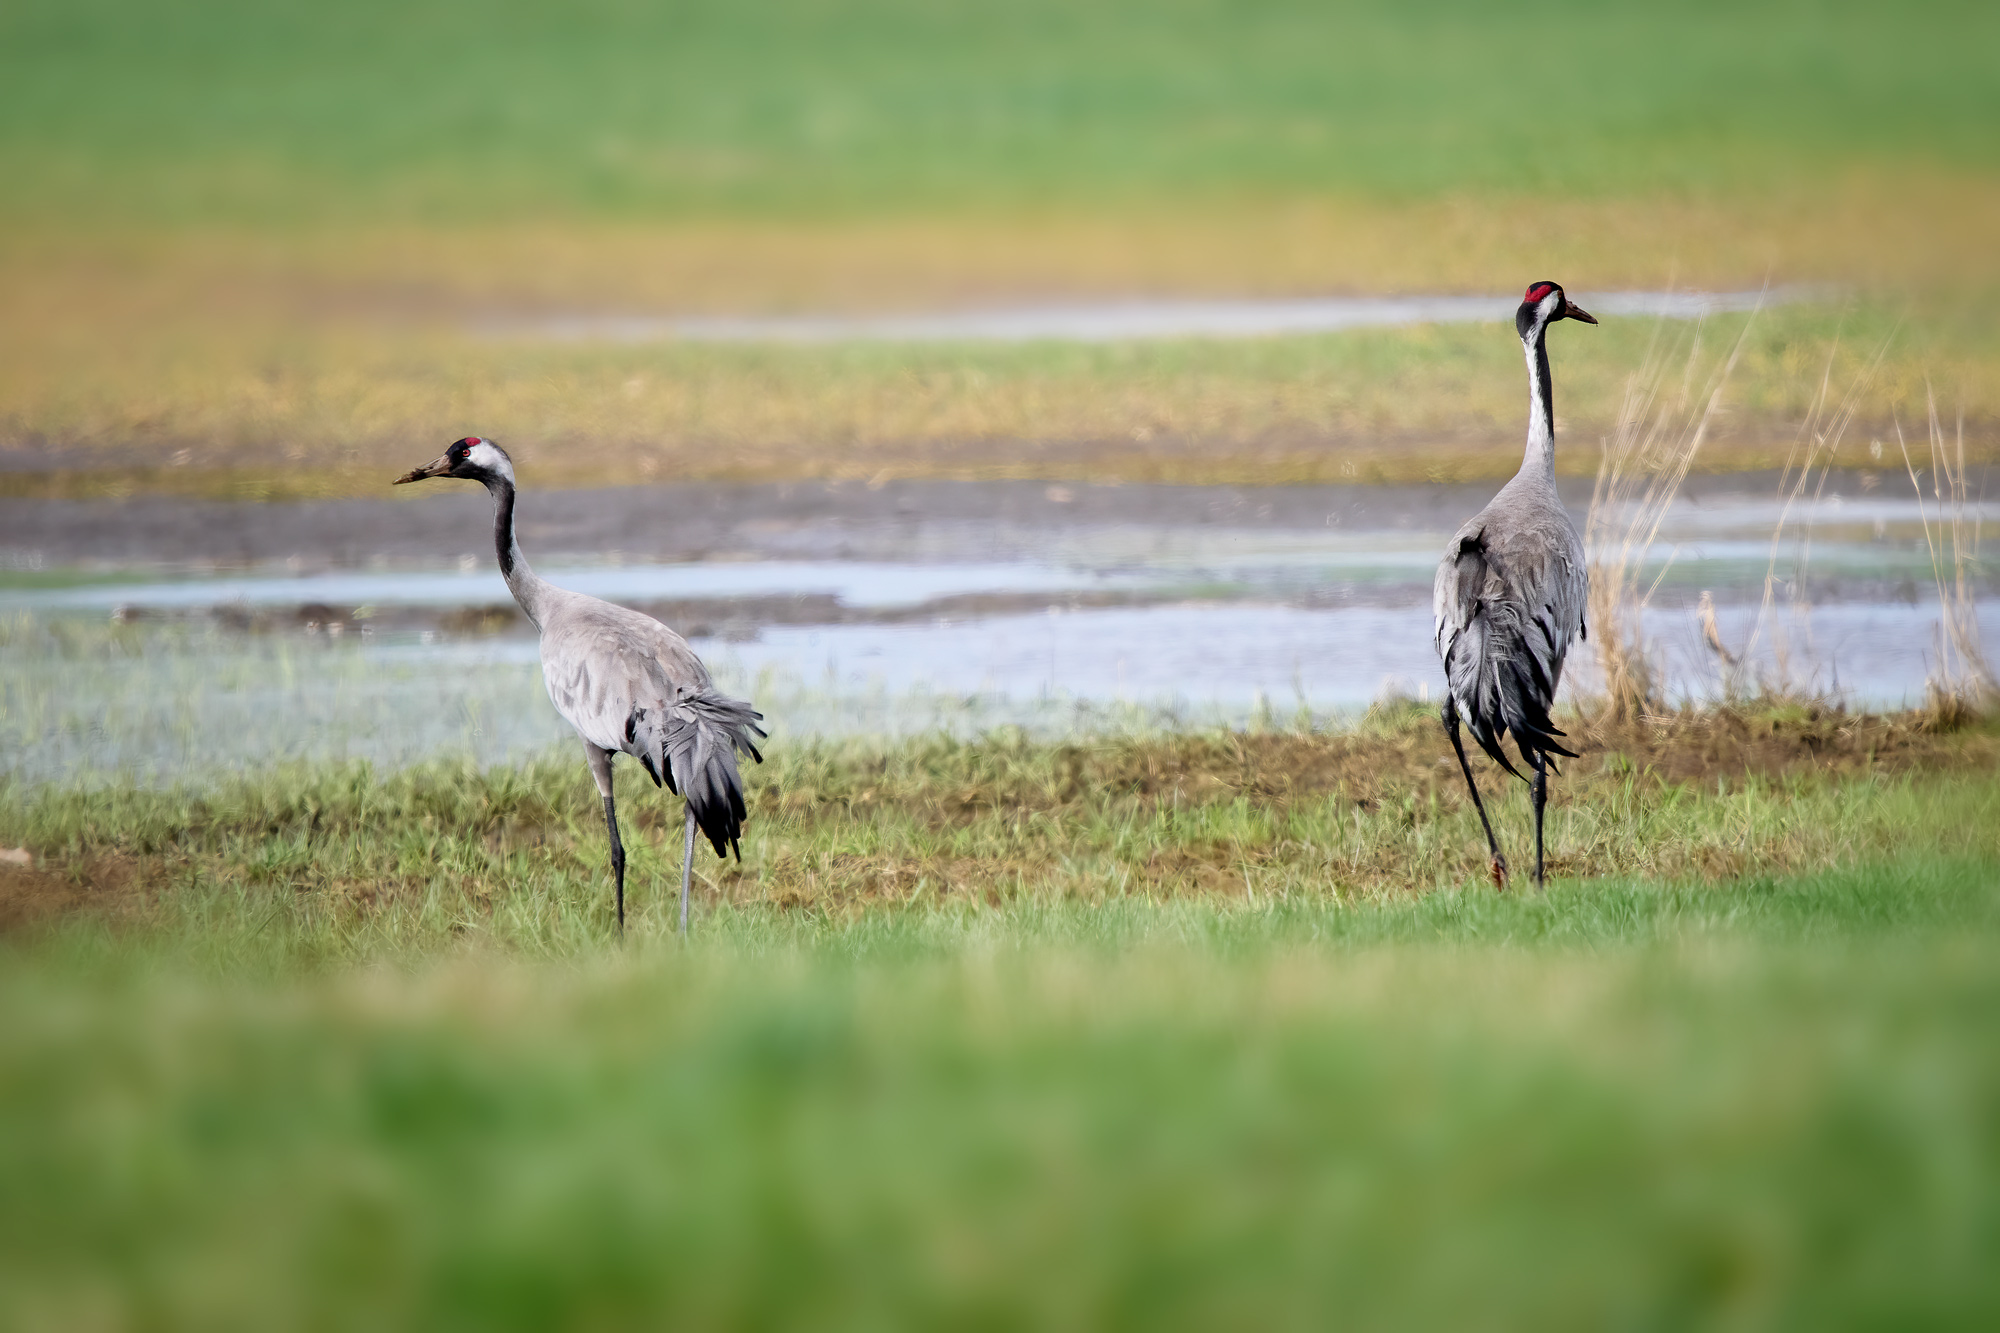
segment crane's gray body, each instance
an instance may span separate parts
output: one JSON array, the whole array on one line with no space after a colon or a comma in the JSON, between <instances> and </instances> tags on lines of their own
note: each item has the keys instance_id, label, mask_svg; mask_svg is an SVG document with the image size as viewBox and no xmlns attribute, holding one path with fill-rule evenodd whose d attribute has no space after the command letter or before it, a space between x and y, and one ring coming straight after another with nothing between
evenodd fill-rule
<instances>
[{"instance_id":1,"label":"crane's gray body","mask_svg":"<svg viewBox=\"0 0 2000 1333\"><path fill-rule=\"evenodd\" d=\"M749 704L716 691L708 671L682 637L650 616L547 584L548 594L542 606L540 652L546 689L556 709L590 747L632 755L654 780L683 795L719 855L736 848L745 811L736 753L754 754L760 716Z\"/></svg>"}]
</instances>

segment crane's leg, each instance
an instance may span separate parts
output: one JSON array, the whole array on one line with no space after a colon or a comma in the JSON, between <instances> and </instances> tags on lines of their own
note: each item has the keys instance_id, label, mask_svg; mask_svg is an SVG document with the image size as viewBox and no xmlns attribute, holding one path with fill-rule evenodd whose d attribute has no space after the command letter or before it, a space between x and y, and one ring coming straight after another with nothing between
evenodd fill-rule
<instances>
[{"instance_id":1,"label":"crane's leg","mask_svg":"<svg viewBox=\"0 0 2000 1333\"><path fill-rule=\"evenodd\" d=\"M616 819L612 784L611 753L585 741L586 755L593 778L601 796L609 835L611 859L616 887L616 902L618 927L621 938L624 931L624 884L625 856Z\"/></svg>"},{"instance_id":2,"label":"crane's leg","mask_svg":"<svg viewBox=\"0 0 2000 1333\"><path fill-rule=\"evenodd\" d=\"M688 928L688 909L692 862L695 851L697 824L691 805L687 808L685 824L683 869L680 910L680 933L684 939Z\"/></svg>"},{"instance_id":3,"label":"crane's leg","mask_svg":"<svg viewBox=\"0 0 2000 1333\"><path fill-rule=\"evenodd\" d=\"M1448 692L1441 710L1441 720L1453 747L1489 844L1491 858L1489 867L1496 889L1505 890L1508 868L1487 815L1460 739L1458 713L1455 700Z\"/></svg>"},{"instance_id":4,"label":"crane's leg","mask_svg":"<svg viewBox=\"0 0 2000 1333\"><path fill-rule=\"evenodd\" d=\"M1546 802L1548 761L1546 755L1537 751L1533 757L1534 775L1530 782L1534 817L1536 852L1534 882L1538 890L1544 887L1544 811Z\"/></svg>"}]
</instances>

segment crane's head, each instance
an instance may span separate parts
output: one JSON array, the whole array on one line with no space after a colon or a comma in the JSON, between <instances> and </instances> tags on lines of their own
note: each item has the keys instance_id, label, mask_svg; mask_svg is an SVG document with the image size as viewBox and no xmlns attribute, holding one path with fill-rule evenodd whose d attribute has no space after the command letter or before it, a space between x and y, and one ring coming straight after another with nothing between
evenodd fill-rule
<instances>
[{"instance_id":1,"label":"crane's head","mask_svg":"<svg viewBox=\"0 0 2000 1333\"><path fill-rule=\"evenodd\" d=\"M1530 285L1517 312L1516 320L1518 333L1525 339L1534 328L1567 318L1595 325L1598 321L1586 311L1568 300L1562 288L1553 282L1541 281Z\"/></svg>"},{"instance_id":2,"label":"crane's head","mask_svg":"<svg viewBox=\"0 0 2000 1333\"><path fill-rule=\"evenodd\" d=\"M393 483L398 485L438 477L448 477L473 480L486 484L502 480L511 485L515 479L509 456L493 442L476 436L469 436L455 441L442 455L428 465L415 469L400 477Z\"/></svg>"}]
</instances>

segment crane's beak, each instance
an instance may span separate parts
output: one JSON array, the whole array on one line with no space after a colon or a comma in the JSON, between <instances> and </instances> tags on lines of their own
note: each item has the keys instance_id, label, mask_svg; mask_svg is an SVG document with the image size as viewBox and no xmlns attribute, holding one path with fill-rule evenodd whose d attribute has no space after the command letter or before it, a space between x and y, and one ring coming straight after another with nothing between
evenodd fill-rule
<instances>
[{"instance_id":1,"label":"crane's beak","mask_svg":"<svg viewBox=\"0 0 2000 1333\"><path fill-rule=\"evenodd\" d=\"M1563 317L1577 320L1594 325L1599 322L1595 317L1581 307L1570 301L1565 296L1565 307L1563 313Z\"/></svg>"},{"instance_id":2,"label":"crane's beak","mask_svg":"<svg viewBox=\"0 0 2000 1333\"><path fill-rule=\"evenodd\" d=\"M451 465L448 454L442 455L427 466L415 469L396 479L392 484L400 485L448 474Z\"/></svg>"}]
</instances>

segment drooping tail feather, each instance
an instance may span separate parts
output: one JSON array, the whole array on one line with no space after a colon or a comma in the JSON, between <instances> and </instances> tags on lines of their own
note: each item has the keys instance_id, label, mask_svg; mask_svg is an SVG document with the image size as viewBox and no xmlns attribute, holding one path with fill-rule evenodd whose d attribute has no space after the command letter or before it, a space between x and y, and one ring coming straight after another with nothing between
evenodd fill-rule
<instances>
[{"instance_id":1,"label":"drooping tail feather","mask_svg":"<svg viewBox=\"0 0 2000 1333\"><path fill-rule=\"evenodd\" d=\"M635 708L627 725L629 748L655 782L684 797L700 829L721 858L734 851L740 862L740 837L747 812L736 757L738 750L761 763L755 740L765 738L761 715L748 702L732 699L710 689L677 701L665 710Z\"/></svg>"},{"instance_id":2,"label":"drooping tail feather","mask_svg":"<svg viewBox=\"0 0 2000 1333\"><path fill-rule=\"evenodd\" d=\"M1549 713L1561 667L1560 657L1545 665L1525 638L1520 623L1507 624L1509 608L1486 600L1452 641L1445 665L1449 685L1472 736L1481 749L1510 773L1522 777L1500 749L1501 732L1511 734L1526 759L1536 754L1576 757L1561 741L1566 734L1554 726Z\"/></svg>"}]
</instances>

